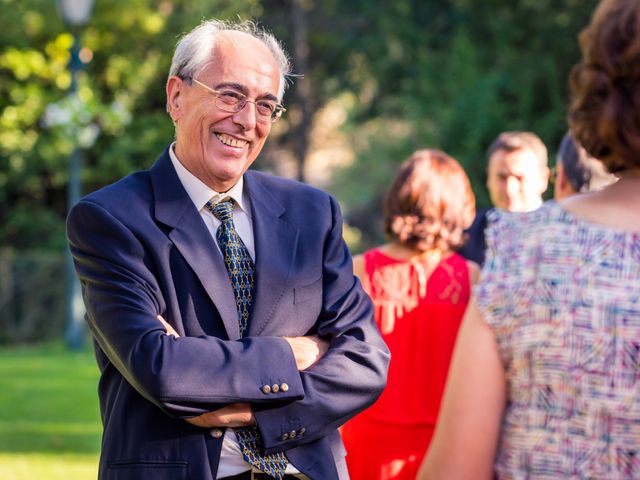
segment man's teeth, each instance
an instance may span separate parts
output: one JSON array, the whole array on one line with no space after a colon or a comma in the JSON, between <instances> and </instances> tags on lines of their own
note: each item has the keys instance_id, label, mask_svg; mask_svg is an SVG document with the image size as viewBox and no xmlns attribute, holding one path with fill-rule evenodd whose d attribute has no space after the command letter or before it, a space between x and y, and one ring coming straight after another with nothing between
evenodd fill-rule
<instances>
[{"instance_id":1,"label":"man's teeth","mask_svg":"<svg viewBox=\"0 0 640 480\"><path fill-rule=\"evenodd\" d=\"M248 141L237 139L228 135L222 134L216 134L216 136L223 144L234 147L242 147L246 145Z\"/></svg>"}]
</instances>

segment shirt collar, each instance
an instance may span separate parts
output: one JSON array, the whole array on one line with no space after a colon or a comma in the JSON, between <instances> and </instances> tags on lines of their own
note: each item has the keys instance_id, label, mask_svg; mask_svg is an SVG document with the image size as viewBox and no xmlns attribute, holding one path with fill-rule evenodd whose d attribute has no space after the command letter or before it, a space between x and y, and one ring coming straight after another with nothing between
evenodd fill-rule
<instances>
[{"instance_id":1,"label":"shirt collar","mask_svg":"<svg viewBox=\"0 0 640 480\"><path fill-rule=\"evenodd\" d=\"M198 211L202 210L207 202L210 200L215 204L226 198L232 198L237 205L248 214L249 210L246 208L247 202L244 192L243 185L243 177L241 177L235 185L231 189L226 192L217 192L209 187L185 168L174 152L175 142L169 147L169 155L180 181L194 204Z\"/></svg>"}]
</instances>

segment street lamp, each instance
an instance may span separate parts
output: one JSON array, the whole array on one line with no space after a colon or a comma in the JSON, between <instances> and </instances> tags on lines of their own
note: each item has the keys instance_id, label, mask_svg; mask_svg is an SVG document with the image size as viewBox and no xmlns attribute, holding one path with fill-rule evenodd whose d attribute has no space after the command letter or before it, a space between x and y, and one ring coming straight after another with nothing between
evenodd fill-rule
<instances>
[{"instance_id":1,"label":"street lamp","mask_svg":"<svg viewBox=\"0 0 640 480\"><path fill-rule=\"evenodd\" d=\"M83 69L83 64L80 58L80 28L88 22L90 18L94 0L56 0L58 11L65 25L71 28L74 40L70 50L71 57L68 66L71 76L70 96L77 96L77 83L78 73ZM79 350L84 345L85 329L83 318L84 310L81 295L80 285L76 276L70 252L67 248L67 295L66 299L67 317L65 336L67 345L72 350ZM79 201L81 186L80 182L81 154L76 137L75 145L69 160L69 172L67 211Z\"/></svg>"},{"instance_id":2,"label":"street lamp","mask_svg":"<svg viewBox=\"0 0 640 480\"><path fill-rule=\"evenodd\" d=\"M81 27L85 25L90 18L94 0L56 0L56 2L60 16L65 24L72 27Z\"/></svg>"}]
</instances>

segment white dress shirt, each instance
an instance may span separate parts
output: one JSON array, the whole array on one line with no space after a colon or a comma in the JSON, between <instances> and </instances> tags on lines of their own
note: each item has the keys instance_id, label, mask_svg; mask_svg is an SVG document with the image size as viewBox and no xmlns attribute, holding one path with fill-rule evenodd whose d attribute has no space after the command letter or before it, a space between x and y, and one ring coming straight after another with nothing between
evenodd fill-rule
<instances>
[{"instance_id":1,"label":"white dress shirt","mask_svg":"<svg viewBox=\"0 0 640 480\"><path fill-rule=\"evenodd\" d=\"M251 212L249 201L244 191L243 177L227 192L217 192L206 185L185 168L174 153L175 141L170 147L169 152L171 160L179 179L201 216L212 237L214 246L219 249L216 237L216 232L221 222L204 206L210 199L214 205L225 198L232 198L235 202L233 210L233 220L235 228L245 245L251 257L255 262L255 248ZM239 474L253 468L250 464L244 460L234 432L232 428L226 428L216 479L222 478ZM299 471L289 463L286 470L287 474L299 473ZM212 429L211 433L214 437L220 434L220 429Z\"/></svg>"}]
</instances>

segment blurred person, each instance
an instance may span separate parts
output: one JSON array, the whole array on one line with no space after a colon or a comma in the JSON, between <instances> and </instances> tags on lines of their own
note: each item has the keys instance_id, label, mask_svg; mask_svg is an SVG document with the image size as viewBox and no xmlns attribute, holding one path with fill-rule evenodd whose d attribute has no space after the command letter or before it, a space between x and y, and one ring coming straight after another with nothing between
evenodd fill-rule
<instances>
[{"instance_id":1,"label":"blurred person","mask_svg":"<svg viewBox=\"0 0 640 480\"><path fill-rule=\"evenodd\" d=\"M541 206L543 201L542 196L547 189L549 177L547 150L541 139L535 133L515 131L501 133L488 148L488 170L487 185L493 205L497 208L510 212L530 212Z\"/></svg>"},{"instance_id":2,"label":"blurred person","mask_svg":"<svg viewBox=\"0 0 640 480\"><path fill-rule=\"evenodd\" d=\"M83 290L83 295L101 374L99 392L103 431L99 479L128 480L192 479L336 479L348 477L338 426L376 400L385 385L388 353L374 322L372 304L353 274L351 257L342 237L341 213L335 198L304 184L249 170L284 108L281 103L290 63L275 37L250 23L203 22L178 42L166 85L167 111L175 126L175 138L149 170L138 172L87 196L72 209L67 222L70 247Z\"/></svg>"},{"instance_id":3,"label":"blurred person","mask_svg":"<svg viewBox=\"0 0 640 480\"><path fill-rule=\"evenodd\" d=\"M566 132L562 140L556 158L556 165L553 177L554 191L554 200L559 201L571 195L599 190L616 181L616 177L608 172L600 161L592 157L580 146L574 140L570 132Z\"/></svg>"},{"instance_id":4,"label":"blurred person","mask_svg":"<svg viewBox=\"0 0 640 480\"><path fill-rule=\"evenodd\" d=\"M598 158L620 179L600 191L571 196L560 202L550 202L529 214L506 214L488 230L489 256L461 327L434 439L420 471L419 479L505 479L509 478L556 479L577 478L610 480L640 478L640 123L637 116L640 109L640 8L640 0L602 0L580 39L583 60L572 70L569 121L572 134L591 156Z\"/></svg>"},{"instance_id":5,"label":"blurred person","mask_svg":"<svg viewBox=\"0 0 640 480\"><path fill-rule=\"evenodd\" d=\"M470 295L470 284L478 277L479 267L454 252L462 242L463 231L473 218L475 201L467 176L456 160L439 150L419 150L402 164L388 192L384 205L384 229L391 241L354 258L354 271L361 279L375 306L375 319L392 354L387 387L375 404L347 423L341 431L347 450L347 463L352 480L413 479L430 440L438 414L441 396L457 331Z\"/></svg>"},{"instance_id":6,"label":"blurred person","mask_svg":"<svg viewBox=\"0 0 640 480\"><path fill-rule=\"evenodd\" d=\"M541 139L533 133L521 131L502 132L492 143L488 150L487 185L494 208L510 212L526 212L535 210L543 204L542 197L548 186L550 171L547 165L547 149ZM474 221L466 233L468 237L459 253L482 266L485 258L486 243L484 234L487 224L487 217L493 209L479 209Z\"/></svg>"}]
</instances>

